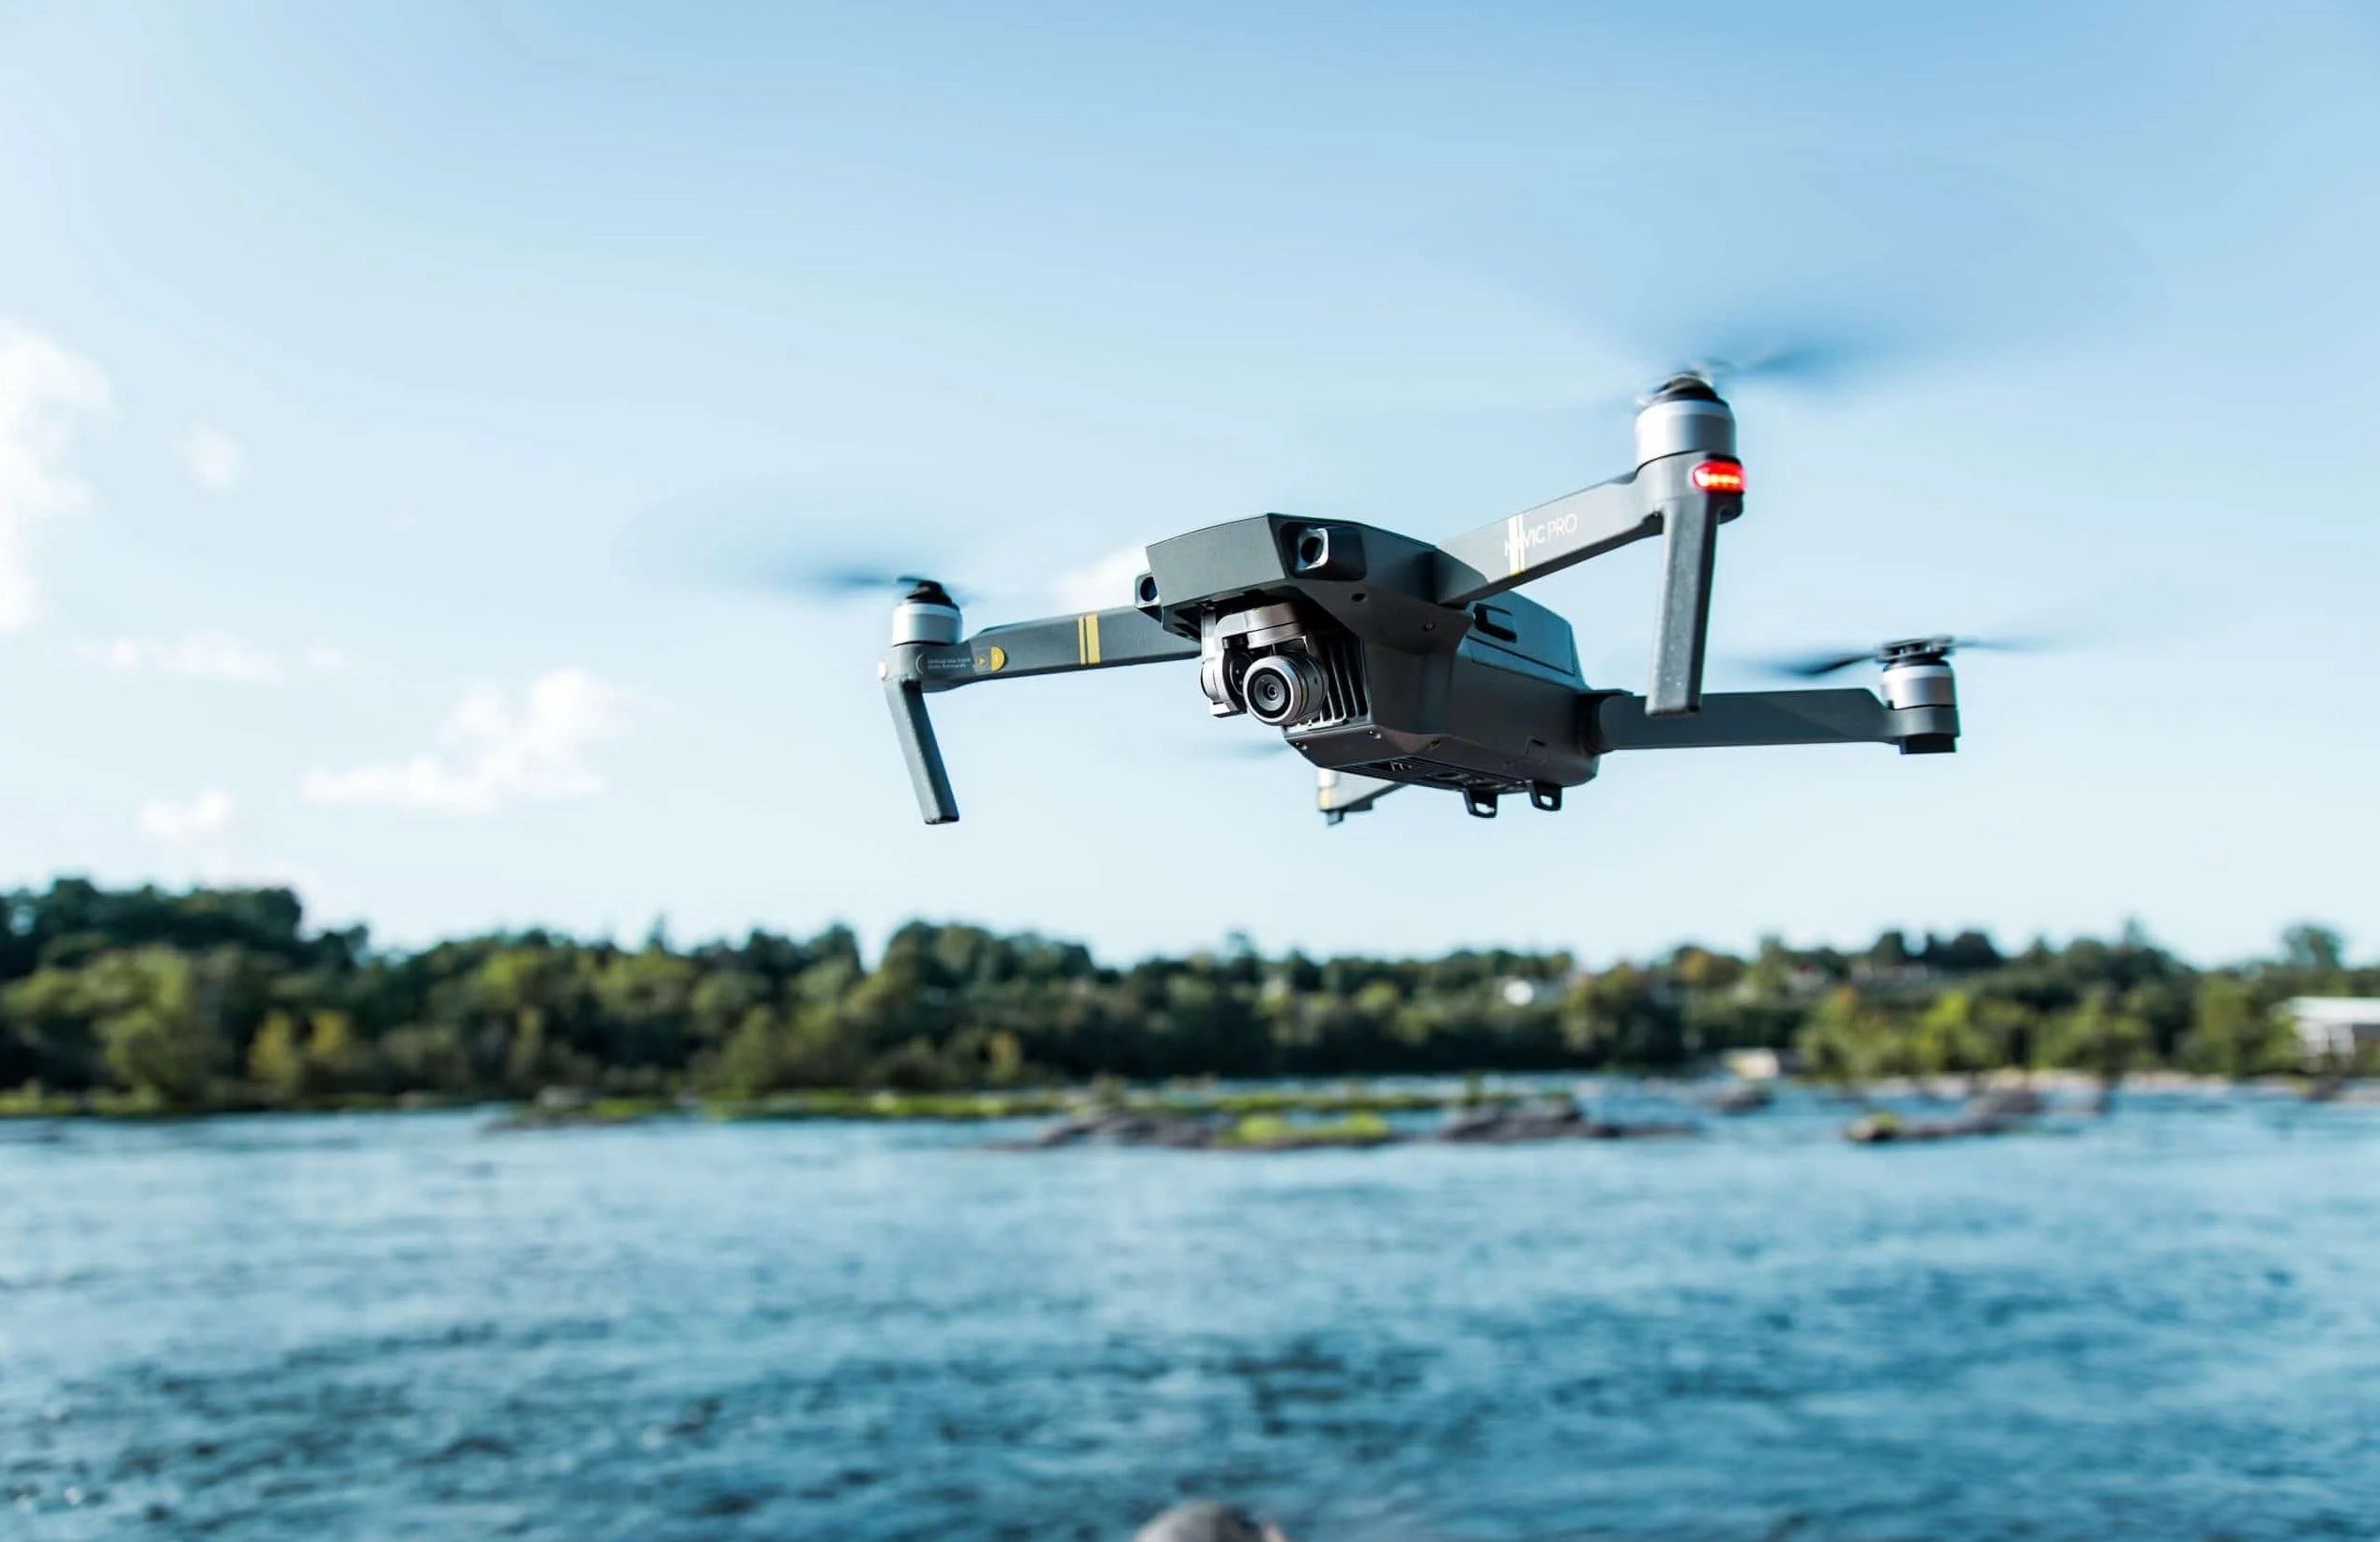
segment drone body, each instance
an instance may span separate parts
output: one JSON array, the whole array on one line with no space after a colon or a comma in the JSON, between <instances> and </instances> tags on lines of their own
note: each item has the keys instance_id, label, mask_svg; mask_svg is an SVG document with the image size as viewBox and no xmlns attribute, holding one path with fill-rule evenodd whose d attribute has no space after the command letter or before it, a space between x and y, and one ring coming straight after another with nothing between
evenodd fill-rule
<instances>
[{"instance_id":1,"label":"drone body","mask_svg":"<svg viewBox=\"0 0 2380 1542\"><path fill-rule=\"evenodd\" d=\"M924 704L927 694L986 681L1192 658L1212 716L1248 715L1271 727L1320 771L1319 807L1334 822L1408 784L1459 792L1472 814L1493 816L1502 795L1525 793L1539 810L1559 809L1563 790L1590 780L1604 753L1631 749L1846 742L1896 743L1906 754L1951 751L1959 730L1946 638L1891 644L1880 655L1885 693L1829 688L1703 695L1701 684L1717 528L1742 513L1744 483L1730 409L1698 375L1669 379L1638 411L1635 470L1436 546L1363 523L1264 515L1208 527L1151 545L1129 606L961 633L960 610L938 583L917 579L896 608L893 640L880 671L926 822L955 822L958 810ZM1591 688L1581 676L1569 624L1513 590L1534 579L1656 534L1665 540L1664 587L1649 695Z\"/></svg>"}]
</instances>

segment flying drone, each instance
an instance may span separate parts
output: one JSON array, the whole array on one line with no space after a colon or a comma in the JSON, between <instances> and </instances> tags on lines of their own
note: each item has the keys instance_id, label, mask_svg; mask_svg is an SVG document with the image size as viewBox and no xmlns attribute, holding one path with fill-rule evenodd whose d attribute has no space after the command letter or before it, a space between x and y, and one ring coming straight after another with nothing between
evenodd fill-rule
<instances>
[{"instance_id":1,"label":"flying drone","mask_svg":"<svg viewBox=\"0 0 2380 1542\"><path fill-rule=\"evenodd\" d=\"M1457 793L1471 815L1493 818L1508 794L1552 812L1615 751L1873 742L1911 754L1952 753L1960 733L1949 637L1916 638L1812 661L1796 671L1814 676L1871 660L1881 671L1880 691L1851 686L1705 694L1702 688L1717 532L1743 512L1746 484L1731 410L1708 369L1675 373L1639 403L1633 470L1436 545L1366 523L1267 514L1209 526L1152 544L1124 605L963 632L960 606L932 578L905 578L879 673L926 824L955 823L960 810L926 705L930 695L960 687L1083 671L1196 660L1196 681L1212 717L1247 716L1271 728L1318 770L1318 807L1333 825L1402 786ZM1556 572L1655 536L1665 548L1650 692L1595 688L1582 677L1569 623L1518 591Z\"/></svg>"}]
</instances>

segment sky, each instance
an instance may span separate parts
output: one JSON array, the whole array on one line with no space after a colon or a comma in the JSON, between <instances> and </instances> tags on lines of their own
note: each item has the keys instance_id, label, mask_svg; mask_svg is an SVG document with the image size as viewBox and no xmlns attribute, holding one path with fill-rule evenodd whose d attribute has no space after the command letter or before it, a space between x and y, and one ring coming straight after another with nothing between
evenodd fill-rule
<instances>
[{"instance_id":1,"label":"sky","mask_svg":"<svg viewBox=\"0 0 2380 1542\"><path fill-rule=\"evenodd\" d=\"M2370 480L2380 347L2380 23L2361 6L896 5L125 4L0 7L0 882L294 883L317 915L402 944L493 926L691 937L944 917L1083 938L1113 958L1220 944L1401 953L1494 944L1635 957L1681 942L1862 942L1885 926L2059 937L2135 923L2199 958L2245 957L2307 917L2380 942L2380 611ZM1232 755L1262 731L1211 718L1185 665L980 687L934 702L964 822L920 825L873 676L883 607L773 596L734 571L756 544L918 565L966 586L974 626L1098 601L1150 540L1271 509L1450 535L1628 469L1627 394L1682 358L1823 332L1859 337L1869 367L1822 389L1738 393L1751 501L1721 540L1712 686L1747 689L1760 655L1937 631L2055 635L2067 652L1961 659L1962 752L1905 760L1878 746L1612 757L1561 814L1468 819L1454 797L1411 792L1326 829L1301 762ZM1639 547L1545 582L1595 683L1643 687L1657 564Z\"/></svg>"}]
</instances>

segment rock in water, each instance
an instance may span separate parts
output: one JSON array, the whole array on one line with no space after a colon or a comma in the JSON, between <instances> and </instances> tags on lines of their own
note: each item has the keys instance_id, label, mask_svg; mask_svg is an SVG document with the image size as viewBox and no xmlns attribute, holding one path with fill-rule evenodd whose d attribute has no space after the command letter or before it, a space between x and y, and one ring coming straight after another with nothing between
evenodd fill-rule
<instances>
[{"instance_id":1,"label":"rock in water","mask_svg":"<svg viewBox=\"0 0 2380 1542\"><path fill-rule=\"evenodd\" d=\"M2002 1134L2023 1127L2026 1121L2015 1118L1980 1117L1970 1115L1948 1120L1905 1120L1890 1111L1879 1111L1852 1122L1843 1130L1844 1138L1857 1144L1881 1144L1924 1142Z\"/></svg>"},{"instance_id":2,"label":"rock in water","mask_svg":"<svg viewBox=\"0 0 2380 1542\"><path fill-rule=\"evenodd\" d=\"M2031 1087L2019 1086L1988 1088L1969 1100L1966 1112L1970 1118L1988 1120L2031 1118L2042 1114L2048 1105L2040 1093Z\"/></svg>"},{"instance_id":3,"label":"rock in water","mask_svg":"<svg viewBox=\"0 0 2380 1542\"><path fill-rule=\"evenodd\" d=\"M1688 1135L1699 1133L1693 1124L1667 1122L1625 1123L1605 1122L1589 1118L1573 1099L1559 1098L1536 1105L1507 1105L1462 1111L1450 1117L1435 1136L1440 1141L1462 1144L1513 1144L1561 1139L1603 1140Z\"/></svg>"},{"instance_id":4,"label":"rock in water","mask_svg":"<svg viewBox=\"0 0 2380 1542\"><path fill-rule=\"evenodd\" d=\"M1134 1542L1288 1542L1282 1533L1271 1525L1262 1525L1236 1507L1210 1502L1198 1502L1174 1506L1137 1532Z\"/></svg>"},{"instance_id":5,"label":"rock in water","mask_svg":"<svg viewBox=\"0 0 2380 1542\"><path fill-rule=\"evenodd\" d=\"M1767 1109L1774 1102L1774 1094L1768 1087L1756 1083L1741 1083L1714 1092L1706 1099L1706 1106L1715 1113L1729 1115L1748 1114Z\"/></svg>"}]
</instances>

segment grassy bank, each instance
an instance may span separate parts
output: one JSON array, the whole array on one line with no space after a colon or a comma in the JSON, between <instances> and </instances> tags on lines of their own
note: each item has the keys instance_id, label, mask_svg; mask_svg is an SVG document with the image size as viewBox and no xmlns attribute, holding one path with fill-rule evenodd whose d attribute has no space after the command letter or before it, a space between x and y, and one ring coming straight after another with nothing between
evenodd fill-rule
<instances>
[{"instance_id":1,"label":"grassy bank","mask_svg":"<svg viewBox=\"0 0 2380 1542\"><path fill-rule=\"evenodd\" d=\"M1337 1087L1299 1087L1118 1089L1110 1087L1003 1089L956 1092L822 1089L748 1100L694 1099L549 1099L517 1108L502 1121L507 1129L529 1129L623 1123L645 1119L701 1118L731 1122L835 1120L975 1122L1049 1118L1098 1110L1171 1117L1224 1118L1256 1132L1271 1131L1292 1119L1336 1121L1328 1127L1342 1135L1364 1133L1391 1115L1427 1113L1515 1101L1519 1094L1472 1087L1446 1093L1381 1091L1355 1085Z\"/></svg>"}]
</instances>

